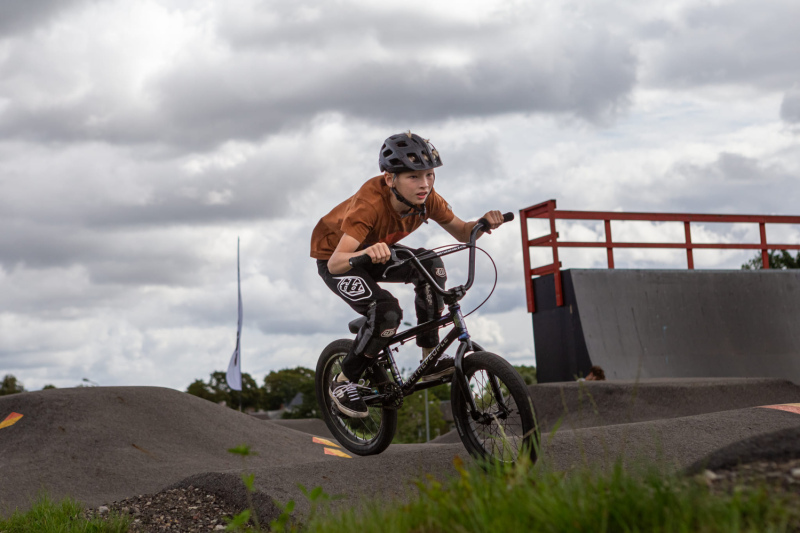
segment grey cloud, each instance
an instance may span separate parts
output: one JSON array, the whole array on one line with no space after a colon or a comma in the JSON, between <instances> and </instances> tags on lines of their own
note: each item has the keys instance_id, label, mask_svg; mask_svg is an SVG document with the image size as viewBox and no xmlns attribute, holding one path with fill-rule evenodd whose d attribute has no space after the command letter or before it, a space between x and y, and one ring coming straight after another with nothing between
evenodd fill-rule
<instances>
[{"instance_id":1,"label":"grey cloud","mask_svg":"<svg viewBox=\"0 0 800 533\"><path fill-rule=\"evenodd\" d=\"M396 78L397 64L363 63L308 75L299 71L308 69L303 65L295 65L273 78L295 80L291 89L271 97L276 79L263 75L250 81L260 87L253 100L245 100L213 81L221 74L208 70L172 73L163 81L160 91L164 98L162 105L169 124L183 131L193 131L191 142L212 144L222 138L253 138L284 127L296 126L317 114L333 111L378 123L395 123L399 120L420 123L440 121L452 117L481 117L509 113L567 113L598 121L606 120L627 104L626 98L635 81L635 62L625 47L611 40L601 38L581 51L558 72L552 73L539 65L533 52L510 54L503 58L485 57L464 68L433 70L411 60L400 66L404 70L421 74L402 78ZM230 76L246 77L243 70Z\"/></svg>"},{"instance_id":2,"label":"grey cloud","mask_svg":"<svg viewBox=\"0 0 800 533\"><path fill-rule=\"evenodd\" d=\"M191 247L195 243L176 238L165 231L133 234L86 230L61 226L46 226L32 222L15 226L14 231L0 233L0 266L11 273L18 267L45 269L57 267L67 268L80 265L86 269L89 281L99 284L148 285L194 285L198 280L198 271L205 266L199 249Z\"/></svg>"},{"instance_id":3,"label":"grey cloud","mask_svg":"<svg viewBox=\"0 0 800 533\"><path fill-rule=\"evenodd\" d=\"M555 44L533 39L537 29L525 25L524 17L497 21L486 28L433 19L407 19L392 31L381 31L391 21L369 11L348 24L347 12L357 8L347 5L339 28L326 18L302 23L303 31L293 32L290 14L272 29L263 33L270 38L242 50L236 35L224 34L233 44L229 57L209 59L188 48L172 67L148 82L140 101L131 101L129 95L109 94L108 87L90 87L79 96L42 106L12 99L0 114L0 136L49 142L97 140L119 144L160 143L185 149L207 149L229 139L253 140L291 128L300 128L311 118L329 112L382 124L404 121L433 122L453 117L483 117L509 113L567 114L603 123L625 108L636 77L636 61L627 41L600 29L567 30L554 34ZM430 57L447 50L457 50L468 58L464 65L435 66ZM47 85L47 70L26 81ZM386 50L384 55L369 53L372 46ZM352 25L373 30L365 32L349 29ZM311 34L326 36L322 41L307 38Z\"/></svg>"},{"instance_id":4,"label":"grey cloud","mask_svg":"<svg viewBox=\"0 0 800 533\"><path fill-rule=\"evenodd\" d=\"M766 214L791 214L789 213L774 213L774 198L762 193L767 188L781 195L781 205L798 205L800 198L796 184L797 178L781 164L766 162L736 154L725 152L719 154L717 160L707 165L696 165L686 164L676 165L672 172L664 178L665 187L669 187L672 192L663 208L686 211L723 213ZM677 187L673 187L670 182L677 177L682 178Z\"/></svg>"},{"instance_id":5,"label":"grey cloud","mask_svg":"<svg viewBox=\"0 0 800 533\"><path fill-rule=\"evenodd\" d=\"M37 226L24 226L24 221L33 220L53 231L56 224L64 224L63 232L73 231L77 228L102 228L107 231L114 227L151 227L175 225L230 223L276 218L286 214L293 198L297 198L318 173L314 163L297 155L303 151L302 143L288 149L266 148L231 168L212 164L195 174L189 174L181 166L187 159L148 160L144 152L123 154L107 147L92 150L91 160L74 163L68 152L58 150L31 152L28 156L38 158L39 162L28 165L24 187L13 176L22 175L24 156L18 161L9 153L9 161L0 164L5 176L0 182L0 222L5 221L15 230L4 234L6 239L22 240L39 237ZM79 241L69 245L77 250L83 246ZM141 157L135 162L126 159L132 155ZM51 254L64 247L56 243Z\"/></svg>"},{"instance_id":6,"label":"grey cloud","mask_svg":"<svg viewBox=\"0 0 800 533\"><path fill-rule=\"evenodd\" d=\"M78 4L85 3L89 0L50 0L20 1L8 0L0 3L0 39L26 31L45 24L61 13Z\"/></svg>"},{"instance_id":7,"label":"grey cloud","mask_svg":"<svg viewBox=\"0 0 800 533\"><path fill-rule=\"evenodd\" d=\"M790 123L800 123L800 86L795 86L794 88L786 92L782 101L780 112L780 116L783 121Z\"/></svg>"},{"instance_id":8,"label":"grey cloud","mask_svg":"<svg viewBox=\"0 0 800 533\"><path fill-rule=\"evenodd\" d=\"M729 152L722 152L714 163L706 166L687 165L679 167L679 171L697 181L720 180L730 182L757 183L788 177L786 171L778 165L767 165L756 159Z\"/></svg>"},{"instance_id":9,"label":"grey cloud","mask_svg":"<svg viewBox=\"0 0 800 533\"><path fill-rule=\"evenodd\" d=\"M679 22L672 25L672 31L665 32L658 51L652 56L653 80L657 85L676 86L737 84L780 90L800 78L800 34L797 30L797 22L800 18L800 4L792 0L767 0L756 5L747 0L735 0L731 2L690 4L681 14Z\"/></svg>"}]
</instances>

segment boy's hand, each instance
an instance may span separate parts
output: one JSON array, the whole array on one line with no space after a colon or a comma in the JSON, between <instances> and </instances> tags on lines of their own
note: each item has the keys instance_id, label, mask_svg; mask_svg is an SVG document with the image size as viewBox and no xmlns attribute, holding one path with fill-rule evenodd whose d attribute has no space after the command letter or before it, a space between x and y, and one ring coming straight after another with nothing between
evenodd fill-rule
<instances>
[{"instance_id":1,"label":"boy's hand","mask_svg":"<svg viewBox=\"0 0 800 533\"><path fill-rule=\"evenodd\" d=\"M491 227L484 232L491 234L491 230L497 229L501 225L504 223L503 216L501 212L497 210L493 210L486 213L483 217L489 222L490 226Z\"/></svg>"},{"instance_id":2,"label":"boy's hand","mask_svg":"<svg viewBox=\"0 0 800 533\"><path fill-rule=\"evenodd\" d=\"M370 246L364 250L365 254L371 258L373 263L380 263L384 264L391 259L391 253L390 249L388 245L384 243L377 243Z\"/></svg>"}]
</instances>

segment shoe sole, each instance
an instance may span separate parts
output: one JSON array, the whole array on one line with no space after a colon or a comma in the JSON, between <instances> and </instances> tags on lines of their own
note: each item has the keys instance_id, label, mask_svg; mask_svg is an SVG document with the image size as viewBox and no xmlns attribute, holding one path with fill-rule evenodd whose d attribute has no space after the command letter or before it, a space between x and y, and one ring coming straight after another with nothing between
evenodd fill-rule
<instances>
[{"instance_id":1,"label":"shoe sole","mask_svg":"<svg viewBox=\"0 0 800 533\"><path fill-rule=\"evenodd\" d=\"M333 394L329 388L329 396L341 413L349 417L354 418L365 418L369 416L369 411L363 412L354 411L348 408L343 406Z\"/></svg>"}]
</instances>

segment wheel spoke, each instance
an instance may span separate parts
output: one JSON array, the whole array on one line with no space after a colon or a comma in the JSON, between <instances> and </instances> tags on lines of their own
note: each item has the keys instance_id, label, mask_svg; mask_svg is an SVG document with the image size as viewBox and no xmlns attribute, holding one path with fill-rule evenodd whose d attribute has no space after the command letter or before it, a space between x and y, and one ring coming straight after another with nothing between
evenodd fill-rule
<instances>
[{"instance_id":1,"label":"wheel spoke","mask_svg":"<svg viewBox=\"0 0 800 533\"><path fill-rule=\"evenodd\" d=\"M496 376L491 375L485 369L478 369L469 379L469 388L479 412L487 416L487 420L476 421L469 417L470 428L481 446L487 454L502 461L514 462L520 452L524 437L521 417L513 397L510 393L507 386ZM496 397L499 392L500 398Z\"/></svg>"},{"instance_id":2,"label":"wheel spoke","mask_svg":"<svg viewBox=\"0 0 800 533\"><path fill-rule=\"evenodd\" d=\"M345 437L346 437L358 444L364 444L368 443L377 437L381 428L383 417L382 409L379 407L369 407L369 413L367 417L363 418L351 418L340 415L334 416ZM341 372L341 362L346 354L342 354L333 359L328 371L323 378L325 383L329 383L335 375ZM329 397L326 402L331 403Z\"/></svg>"}]
</instances>

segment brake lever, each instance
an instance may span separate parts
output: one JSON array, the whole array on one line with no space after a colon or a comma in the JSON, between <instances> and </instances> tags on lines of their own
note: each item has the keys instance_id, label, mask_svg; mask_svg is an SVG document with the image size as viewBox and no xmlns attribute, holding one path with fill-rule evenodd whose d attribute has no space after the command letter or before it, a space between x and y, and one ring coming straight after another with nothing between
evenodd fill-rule
<instances>
[{"instance_id":1,"label":"brake lever","mask_svg":"<svg viewBox=\"0 0 800 533\"><path fill-rule=\"evenodd\" d=\"M384 271L382 278L385 280L389 271L402 265L410 259L401 260L398 256L395 249L390 249L391 258L392 264L387 267Z\"/></svg>"}]
</instances>

